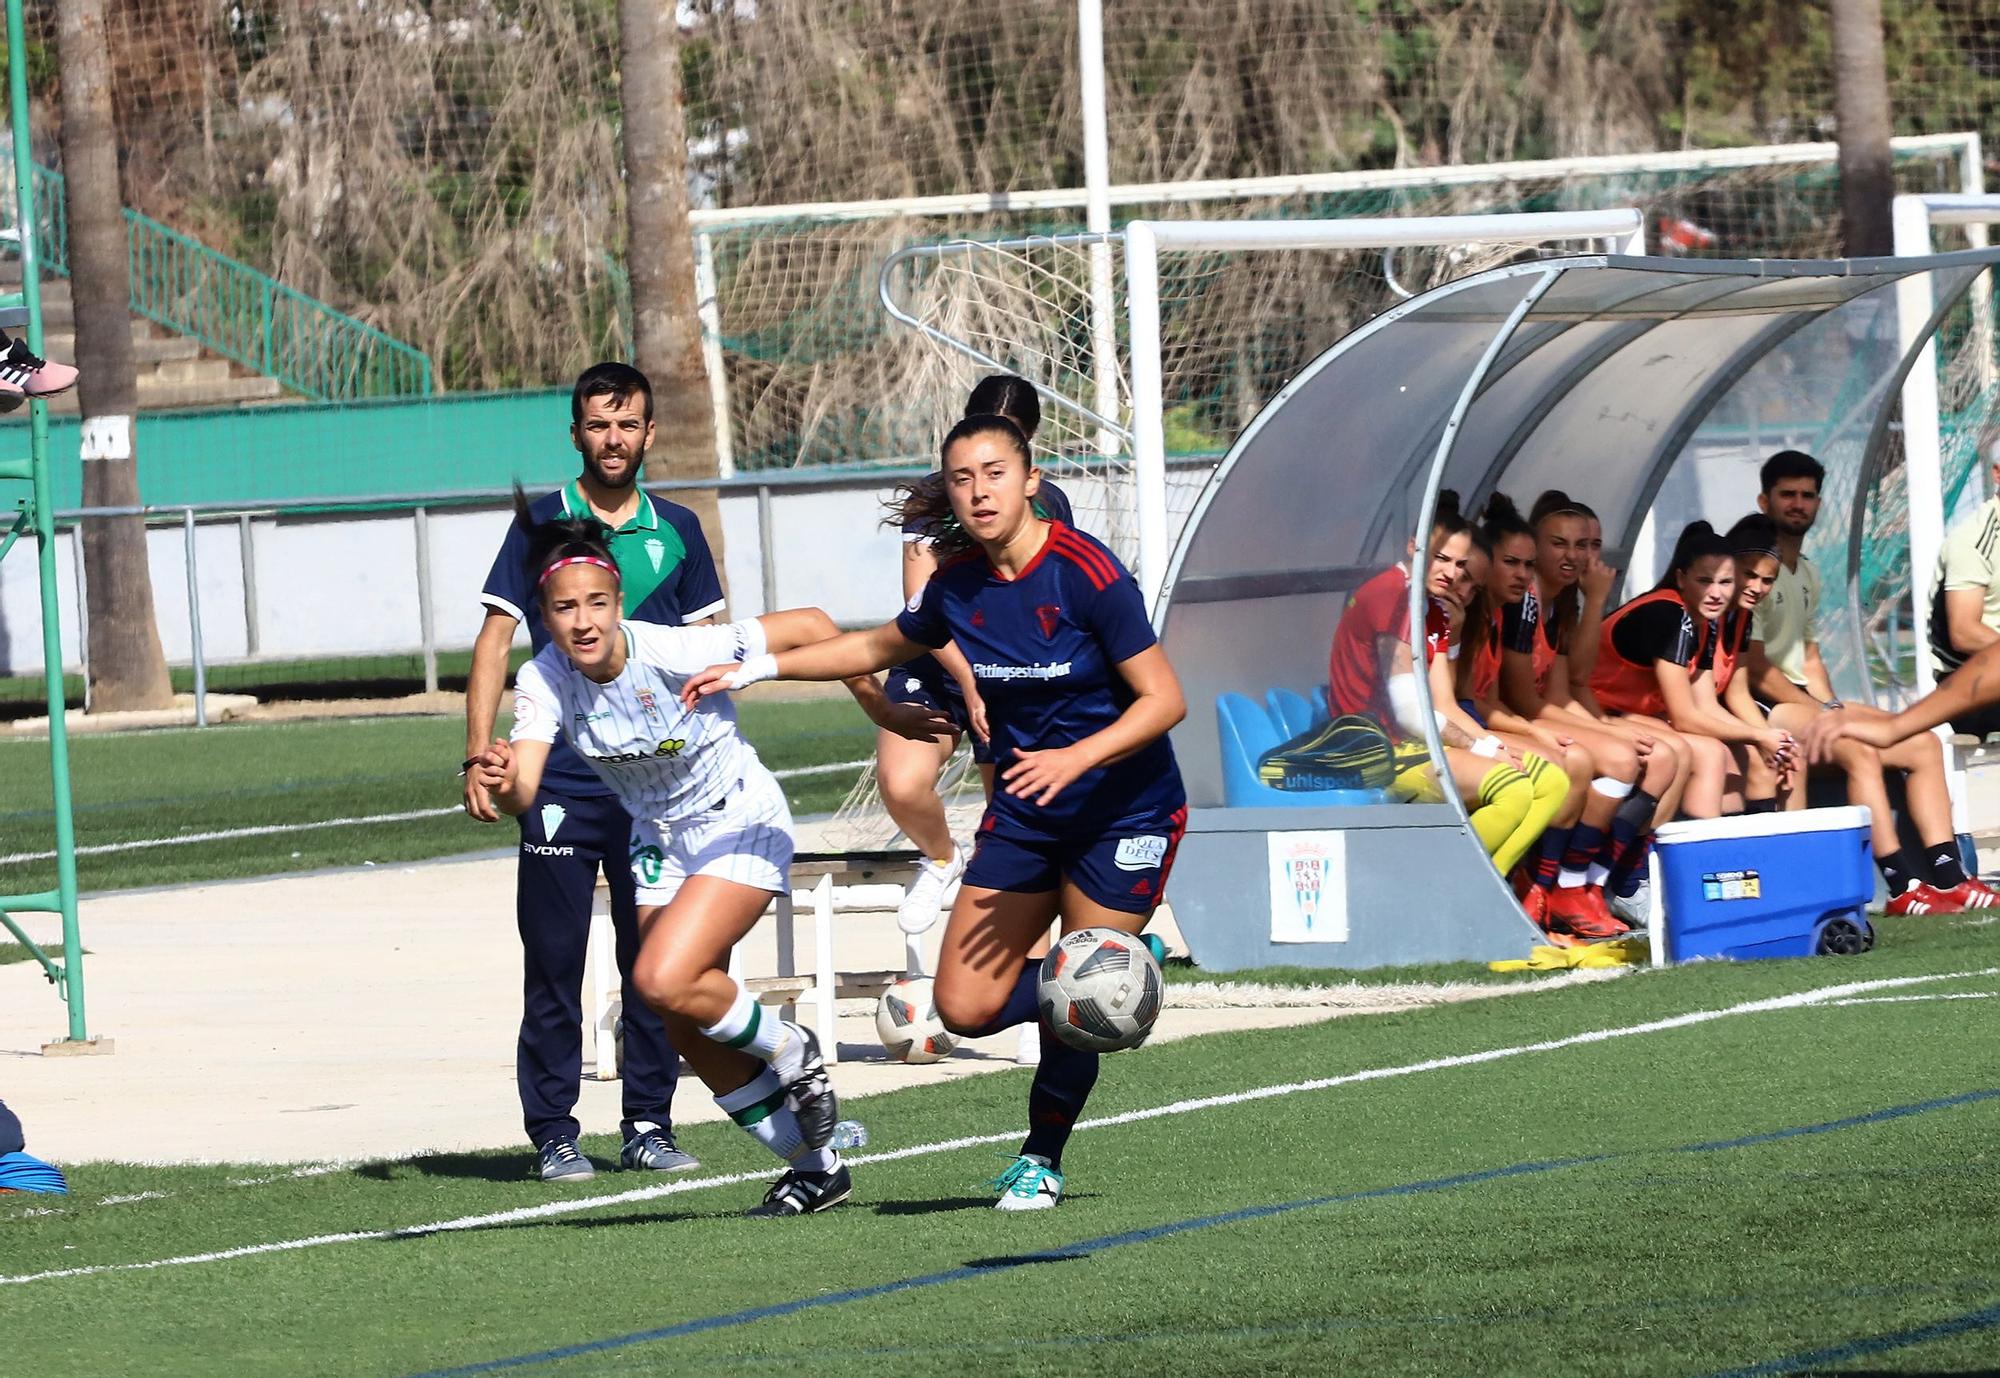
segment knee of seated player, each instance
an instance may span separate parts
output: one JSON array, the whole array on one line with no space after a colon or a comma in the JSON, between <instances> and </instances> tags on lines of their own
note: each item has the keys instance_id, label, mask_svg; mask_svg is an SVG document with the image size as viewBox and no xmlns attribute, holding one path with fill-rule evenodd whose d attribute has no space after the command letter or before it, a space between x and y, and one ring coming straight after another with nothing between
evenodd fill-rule
<instances>
[{"instance_id":1,"label":"knee of seated player","mask_svg":"<svg viewBox=\"0 0 2000 1378\"><path fill-rule=\"evenodd\" d=\"M1560 753L1560 761L1565 772L1572 782L1586 783L1601 773L1596 753L1579 741L1573 741Z\"/></svg>"},{"instance_id":2,"label":"knee of seated player","mask_svg":"<svg viewBox=\"0 0 2000 1378\"><path fill-rule=\"evenodd\" d=\"M1725 744L1713 738L1698 736L1690 736L1685 738L1691 757L1691 770L1703 779L1715 779L1727 774L1731 763L1730 754Z\"/></svg>"},{"instance_id":3,"label":"knee of seated player","mask_svg":"<svg viewBox=\"0 0 2000 1378\"><path fill-rule=\"evenodd\" d=\"M1592 749L1597 775L1625 782L1636 782L1641 776L1641 766L1636 746L1616 739L1602 742Z\"/></svg>"}]
</instances>

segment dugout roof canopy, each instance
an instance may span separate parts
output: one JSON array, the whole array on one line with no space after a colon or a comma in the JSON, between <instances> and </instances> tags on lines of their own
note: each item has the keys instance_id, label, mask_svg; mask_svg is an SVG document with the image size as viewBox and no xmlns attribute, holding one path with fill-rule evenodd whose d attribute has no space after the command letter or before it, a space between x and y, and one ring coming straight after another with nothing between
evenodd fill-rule
<instances>
[{"instance_id":1,"label":"dugout roof canopy","mask_svg":"<svg viewBox=\"0 0 2000 1378\"><path fill-rule=\"evenodd\" d=\"M1164 642L1188 690L1189 720L1176 734L1193 805L1222 805L1215 700L1226 692L1261 698L1278 686L1306 695L1325 682L1330 641L1349 590L1403 556L1446 486L1474 513L1493 490L1508 492L1525 513L1542 490L1558 487L1600 513L1609 560L1628 568L1627 591L1652 585L1683 522L1704 516L1722 530L1756 505L1758 465L1776 449L1803 448L1828 465L1824 510L1808 544L1826 587L1819 636L1842 693L1865 696L1865 620L1854 585L1868 497L1892 455L1900 385L1923 352L2000 249L1923 258L1838 261L1695 261L1596 255L1517 264L1454 282L1409 300L1345 337L1296 376L1241 435L1208 485L1178 542L1157 609Z\"/></svg>"}]
</instances>

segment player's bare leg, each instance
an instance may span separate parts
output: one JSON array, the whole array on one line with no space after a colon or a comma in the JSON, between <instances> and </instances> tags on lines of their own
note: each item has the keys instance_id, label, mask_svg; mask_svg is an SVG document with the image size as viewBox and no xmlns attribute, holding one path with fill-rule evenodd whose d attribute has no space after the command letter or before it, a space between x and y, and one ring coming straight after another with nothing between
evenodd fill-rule
<instances>
[{"instance_id":1,"label":"player's bare leg","mask_svg":"<svg viewBox=\"0 0 2000 1378\"><path fill-rule=\"evenodd\" d=\"M958 742L957 734L943 734L927 740L910 740L885 730L879 732L876 758L878 782L886 812L924 857L917 876L908 888L898 911L899 926L907 933L922 933L934 925L944 898L963 873L965 861L951 833L947 813L937 783Z\"/></svg>"}]
</instances>

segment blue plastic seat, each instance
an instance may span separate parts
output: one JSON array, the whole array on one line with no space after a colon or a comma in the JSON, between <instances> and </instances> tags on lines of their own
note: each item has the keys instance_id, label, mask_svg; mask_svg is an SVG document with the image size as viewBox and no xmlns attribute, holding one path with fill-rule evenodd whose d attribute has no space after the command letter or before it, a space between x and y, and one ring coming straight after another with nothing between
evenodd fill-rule
<instances>
[{"instance_id":1,"label":"blue plastic seat","mask_svg":"<svg viewBox=\"0 0 2000 1378\"><path fill-rule=\"evenodd\" d=\"M1306 731L1318 721L1324 721L1324 714L1316 718L1313 705L1303 696L1283 687L1275 687L1267 692L1266 703L1271 719L1278 726L1281 740L1288 740Z\"/></svg>"},{"instance_id":2,"label":"blue plastic seat","mask_svg":"<svg viewBox=\"0 0 2000 1378\"><path fill-rule=\"evenodd\" d=\"M1382 791L1370 789L1332 789L1316 791L1276 790L1259 780L1257 765L1259 758L1310 725L1310 721L1295 731L1281 722L1276 695L1284 694L1302 704L1306 701L1289 691L1275 690L1270 710L1242 695L1230 693L1219 694L1216 703L1225 803L1230 807L1312 807L1377 804L1385 801Z\"/></svg>"}]
</instances>

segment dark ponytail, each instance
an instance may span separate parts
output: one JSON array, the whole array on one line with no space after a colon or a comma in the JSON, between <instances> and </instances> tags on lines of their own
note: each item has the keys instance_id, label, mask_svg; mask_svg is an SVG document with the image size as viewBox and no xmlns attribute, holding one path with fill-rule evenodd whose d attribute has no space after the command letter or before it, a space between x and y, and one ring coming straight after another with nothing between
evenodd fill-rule
<instances>
[{"instance_id":1,"label":"dark ponytail","mask_svg":"<svg viewBox=\"0 0 2000 1378\"><path fill-rule=\"evenodd\" d=\"M1500 541L1523 535L1533 537L1533 528L1522 516L1513 500L1503 493L1495 492L1488 499L1482 511L1479 526L1490 547L1496 547Z\"/></svg>"},{"instance_id":2,"label":"dark ponytail","mask_svg":"<svg viewBox=\"0 0 2000 1378\"><path fill-rule=\"evenodd\" d=\"M1767 514L1752 513L1742 518L1731 527L1725 538L1731 552L1739 561L1778 556L1778 531L1775 523Z\"/></svg>"},{"instance_id":3,"label":"dark ponytail","mask_svg":"<svg viewBox=\"0 0 2000 1378\"><path fill-rule=\"evenodd\" d=\"M895 524L925 534L940 562L971 550L975 543L953 515L941 470L898 485L887 505L889 512L883 525ZM998 436L1013 447L1026 467L1034 466L1026 434L1011 418L998 413L982 413L964 417L947 434L940 447L940 465L957 442L986 435Z\"/></svg>"},{"instance_id":4,"label":"dark ponytail","mask_svg":"<svg viewBox=\"0 0 2000 1378\"><path fill-rule=\"evenodd\" d=\"M988 375L975 386L968 397L963 413L966 418L982 415L999 415L1013 421L1026 439L1032 440L1039 428L1041 413L1039 398L1033 386L1024 378L1010 374Z\"/></svg>"},{"instance_id":5,"label":"dark ponytail","mask_svg":"<svg viewBox=\"0 0 2000 1378\"><path fill-rule=\"evenodd\" d=\"M1700 559L1712 557L1731 558L1733 553L1730 544L1717 534L1707 521L1697 520L1684 528L1676 542L1670 562L1659 583L1655 584L1654 591L1674 589L1678 582L1678 576Z\"/></svg>"},{"instance_id":6,"label":"dark ponytail","mask_svg":"<svg viewBox=\"0 0 2000 1378\"><path fill-rule=\"evenodd\" d=\"M609 565L615 581L623 583L609 546L610 531L603 523L588 515L579 517L559 516L539 523L531 516L529 500L517 482L512 489L515 521L528 539L524 562L527 574L538 595L546 573L553 564L564 559L594 559Z\"/></svg>"}]
</instances>

